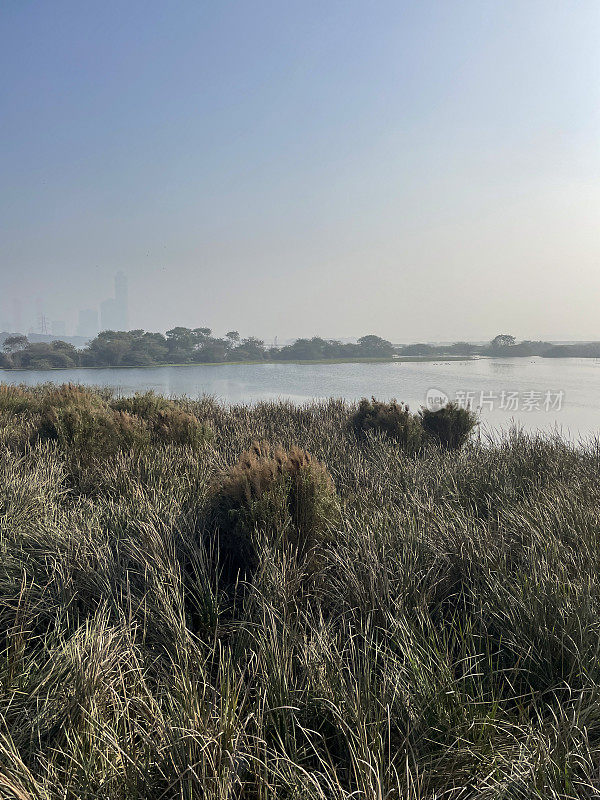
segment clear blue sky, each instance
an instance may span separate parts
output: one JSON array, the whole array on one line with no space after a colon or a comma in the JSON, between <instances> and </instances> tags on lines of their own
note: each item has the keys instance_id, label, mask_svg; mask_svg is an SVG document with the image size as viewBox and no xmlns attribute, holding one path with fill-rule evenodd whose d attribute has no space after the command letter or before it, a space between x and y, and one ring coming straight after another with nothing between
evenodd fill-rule
<instances>
[{"instance_id":1,"label":"clear blue sky","mask_svg":"<svg viewBox=\"0 0 600 800\"><path fill-rule=\"evenodd\" d=\"M123 268L130 280L132 326L163 330L177 323L282 338L311 334L346 336L375 332L397 341L488 337L505 330L521 337L600 338L600 1L588 0L428 0L240 2L4 0L0 5L0 269L1 275L0 322L11 319L13 298L23 297L24 316L33 314L35 297L41 297L48 317L73 321L75 312L108 296L115 271Z\"/></svg>"}]
</instances>

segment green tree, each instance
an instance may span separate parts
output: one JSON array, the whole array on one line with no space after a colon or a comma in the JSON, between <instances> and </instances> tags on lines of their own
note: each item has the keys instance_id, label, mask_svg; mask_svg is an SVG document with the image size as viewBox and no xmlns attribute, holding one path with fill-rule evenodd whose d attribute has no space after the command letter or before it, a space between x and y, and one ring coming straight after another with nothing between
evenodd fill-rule
<instances>
[{"instance_id":1,"label":"green tree","mask_svg":"<svg viewBox=\"0 0 600 800\"><path fill-rule=\"evenodd\" d=\"M476 345L467 342L461 341L454 343L447 348L447 351L454 354L465 355L471 355L476 353L480 351L480 347Z\"/></svg>"},{"instance_id":2,"label":"green tree","mask_svg":"<svg viewBox=\"0 0 600 800\"><path fill-rule=\"evenodd\" d=\"M122 366L126 361L126 357L131 347L133 339L132 335L128 332L112 331L102 331L95 339L91 341L83 352L82 357L85 364L92 366Z\"/></svg>"},{"instance_id":3,"label":"green tree","mask_svg":"<svg viewBox=\"0 0 600 800\"><path fill-rule=\"evenodd\" d=\"M169 358L173 362L187 362L191 360L194 352L198 344L198 333L195 332L188 328L178 326L166 332L166 336Z\"/></svg>"},{"instance_id":4,"label":"green tree","mask_svg":"<svg viewBox=\"0 0 600 800\"><path fill-rule=\"evenodd\" d=\"M248 337L242 341L242 343L231 351L231 358L235 360L262 360L265 355L264 341L260 340L255 337Z\"/></svg>"},{"instance_id":5,"label":"green tree","mask_svg":"<svg viewBox=\"0 0 600 800\"><path fill-rule=\"evenodd\" d=\"M23 349L28 346L29 342L26 336L20 335L8 336L4 341L3 346L4 352L9 353L14 353L18 351Z\"/></svg>"},{"instance_id":6,"label":"green tree","mask_svg":"<svg viewBox=\"0 0 600 800\"><path fill-rule=\"evenodd\" d=\"M365 335L358 339L358 344L362 353L367 357L379 357L384 358L391 357L394 352L394 348L390 342L375 335Z\"/></svg>"},{"instance_id":7,"label":"green tree","mask_svg":"<svg viewBox=\"0 0 600 800\"><path fill-rule=\"evenodd\" d=\"M226 361L228 356L228 349L225 342L220 339L216 339L208 338L194 353L193 360L200 363L218 363Z\"/></svg>"},{"instance_id":8,"label":"green tree","mask_svg":"<svg viewBox=\"0 0 600 800\"><path fill-rule=\"evenodd\" d=\"M430 345L426 343L416 343L403 347L401 353L406 356L423 357L432 355L435 353L435 349Z\"/></svg>"},{"instance_id":9,"label":"green tree","mask_svg":"<svg viewBox=\"0 0 600 800\"><path fill-rule=\"evenodd\" d=\"M212 334L212 330L206 327L194 328L193 332L199 340L210 338Z\"/></svg>"},{"instance_id":10,"label":"green tree","mask_svg":"<svg viewBox=\"0 0 600 800\"><path fill-rule=\"evenodd\" d=\"M491 348L496 350L516 345L516 340L514 336L505 334L500 334L493 339L491 343Z\"/></svg>"},{"instance_id":11,"label":"green tree","mask_svg":"<svg viewBox=\"0 0 600 800\"><path fill-rule=\"evenodd\" d=\"M168 353L167 340L161 333L147 333L140 331L141 335L133 337L130 347L128 351L123 358L123 362L135 366L141 366L162 363L166 360Z\"/></svg>"}]
</instances>

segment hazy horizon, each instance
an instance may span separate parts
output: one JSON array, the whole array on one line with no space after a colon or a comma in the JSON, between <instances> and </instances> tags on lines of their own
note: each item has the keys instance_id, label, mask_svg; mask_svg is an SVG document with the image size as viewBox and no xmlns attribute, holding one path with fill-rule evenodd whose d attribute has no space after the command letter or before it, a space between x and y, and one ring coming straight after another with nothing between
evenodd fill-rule
<instances>
[{"instance_id":1,"label":"hazy horizon","mask_svg":"<svg viewBox=\"0 0 600 800\"><path fill-rule=\"evenodd\" d=\"M0 8L1 68L0 174L2 195L0 326L14 318L14 301L20 299L24 329L41 309L49 320L65 320L72 335L78 310L93 307L112 294L114 274L124 270L129 280L129 327L163 331L176 325L207 326L221 334L232 328L270 340L316 335L347 338L373 332L393 341L482 340L506 331L520 339L599 340L597 304L600 293L600 2L568 0L413 2L176 3L7 2Z\"/></svg>"}]
</instances>

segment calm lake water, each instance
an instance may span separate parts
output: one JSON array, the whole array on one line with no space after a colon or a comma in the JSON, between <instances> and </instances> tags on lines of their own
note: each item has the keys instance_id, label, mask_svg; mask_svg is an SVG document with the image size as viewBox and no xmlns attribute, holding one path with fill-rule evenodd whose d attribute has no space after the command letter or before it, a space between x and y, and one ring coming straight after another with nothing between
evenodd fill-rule
<instances>
[{"instance_id":1,"label":"calm lake water","mask_svg":"<svg viewBox=\"0 0 600 800\"><path fill-rule=\"evenodd\" d=\"M408 403L414 411L426 403L427 393L431 390L463 403L470 402L481 409L481 419L486 429L507 428L513 420L531 430L557 428L569 438L589 437L600 432L600 359L545 359L533 357L517 359L481 359L466 361L330 364L199 365L179 367L62 370L48 371L0 371L0 382L32 384L47 382L110 386L125 394L152 389L166 395L187 395L195 398L204 394L212 395L225 403L243 403L283 398L299 403L314 399L338 397L354 400L373 395L380 399L396 398Z\"/></svg>"}]
</instances>

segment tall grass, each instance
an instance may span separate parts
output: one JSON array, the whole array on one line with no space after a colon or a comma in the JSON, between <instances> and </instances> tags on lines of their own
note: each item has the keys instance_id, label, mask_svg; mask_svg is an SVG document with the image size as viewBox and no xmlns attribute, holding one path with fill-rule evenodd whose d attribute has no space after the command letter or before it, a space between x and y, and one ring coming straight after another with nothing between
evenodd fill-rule
<instances>
[{"instance_id":1,"label":"tall grass","mask_svg":"<svg viewBox=\"0 0 600 800\"><path fill-rule=\"evenodd\" d=\"M499 442L476 441L455 452L430 444L412 455L383 433L355 437L350 422L357 408L338 401L299 406L277 402L225 408L207 399L172 404L212 435L183 443L163 427L139 445L123 438L110 452L87 454L85 439L38 436L45 408L61 405L51 389L10 391L0 388L0 797L12 800L162 800L214 798L318 800L596 798L600 790L600 443L575 447L557 438L509 432ZM289 452L301 447L331 475L336 496L323 552L316 567L283 544L291 516L278 517L279 538L255 525L256 569L235 587L224 581L211 548L219 546L212 509L215 485L235 469L256 439ZM144 403L123 408L106 393L80 402L141 419Z\"/></svg>"}]
</instances>

